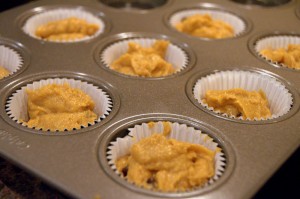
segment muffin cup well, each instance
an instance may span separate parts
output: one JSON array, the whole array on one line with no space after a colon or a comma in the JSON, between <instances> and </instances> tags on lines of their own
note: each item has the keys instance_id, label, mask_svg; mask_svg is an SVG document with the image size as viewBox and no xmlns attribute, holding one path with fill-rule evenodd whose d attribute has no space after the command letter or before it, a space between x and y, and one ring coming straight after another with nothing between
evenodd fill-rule
<instances>
[{"instance_id":1,"label":"muffin cup well","mask_svg":"<svg viewBox=\"0 0 300 199\"><path fill-rule=\"evenodd\" d=\"M110 98L108 94L101 89L89 83L78 80L63 78L56 78L52 79L47 79L33 82L22 87L12 94L7 101L6 108L7 113L11 119L24 126L28 126L23 121L28 121L29 119L27 107L28 97L25 89L35 90L47 85L54 84L61 85L67 83L73 88L79 89L91 97L95 104L94 110L93 111L97 114L97 118L94 122L80 128L84 128L99 122L105 118L111 112L112 108L112 103ZM49 131L49 129L40 129L36 126L35 129L46 131ZM77 130L76 128L72 130Z\"/></svg>"},{"instance_id":2,"label":"muffin cup well","mask_svg":"<svg viewBox=\"0 0 300 199\"><path fill-rule=\"evenodd\" d=\"M270 110L272 114L270 118L256 118L253 120L260 120L273 119L282 116L288 112L291 108L293 104L293 100L292 95L286 87L281 83L273 78L255 72L234 70L232 71L225 71L217 72L213 74L200 78L196 83L193 90L194 98L204 107L209 110L226 117L243 120L243 118L241 117L230 116L226 114L215 110L202 101L205 95L208 90L225 90L237 88L241 88L250 91L258 91L261 89L266 95L269 105Z\"/></svg>"},{"instance_id":3,"label":"muffin cup well","mask_svg":"<svg viewBox=\"0 0 300 199\"><path fill-rule=\"evenodd\" d=\"M205 14L209 14L212 18L214 20L219 20L228 23L233 28L234 32L234 37L236 37L242 34L246 29L246 25L244 21L239 17L231 13L225 11L214 9L210 9L200 8L198 9L194 8L196 9L191 9L179 11L175 13L171 16L169 20L169 24L175 29L176 24L180 23L182 20L188 17L192 16L196 14L204 15ZM223 38L226 39L228 38Z\"/></svg>"},{"instance_id":4,"label":"muffin cup well","mask_svg":"<svg viewBox=\"0 0 300 199\"><path fill-rule=\"evenodd\" d=\"M292 0L267 0L263 1L255 0L231 0L231 1L242 4L249 5L254 5L266 7L279 6L290 2Z\"/></svg>"},{"instance_id":5,"label":"muffin cup well","mask_svg":"<svg viewBox=\"0 0 300 199\"><path fill-rule=\"evenodd\" d=\"M43 39L37 36L36 36L35 32L38 27L54 21L65 19L71 17L75 17L86 21L89 23L98 25L99 27L98 31L93 35L84 37L85 38L71 40L57 41L48 41L51 42L59 42L66 43L83 41L91 39L96 37L102 33L103 33L106 27L104 21L90 13L81 9L71 8L56 8L58 9L53 9L34 15L28 19L25 23L22 30L30 36L36 39L43 40Z\"/></svg>"},{"instance_id":6,"label":"muffin cup well","mask_svg":"<svg viewBox=\"0 0 300 199\"><path fill-rule=\"evenodd\" d=\"M152 46L158 39L150 38L131 38L129 39L117 41L114 43L105 48L101 54L101 62L103 62L106 67L110 68L110 65L121 56L127 52L128 48L128 44L129 42L133 42L138 44L145 48L148 48ZM186 52L176 45L170 42L170 43L167 49L165 57L165 61L169 63L173 66L175 70L174 74L175 74L185 69L188 64L188 57L186 53Z\"/></svg>"},{"instance_id":7,"label":"muffin cup well","mask_svg":"<svg viewBox=\"0 0 300 199\"><path fill-rule=\"evenodd\" d=\"M261 50L268 49L277 49L282 48L286 49L287 48L289 44L300 45L300 36L290 35L275 35L271 36L265 37L256 41L254 46L254 50L257 54L258 55L266 60L270 63L280 67L290 68L291 69L300 70L300 69L292 68L282 63L278 63L271 60L266 57L260 53Z\"/></svg>"},{"instance_id":8,"label":"muffin cup well","mask_svg":"<svg viewBox=\"0 0 300 199\"><path fill-rule=\"evenodd\" d=\"M179 141L186 142L201 145L211 150L216 151L215 160L215 174L203 187L207 186L211 184L220 178L225 171L226 163L225 155L222 150L218 145L211 137L206 134L201 132L201 130L197 130L193 127L189 127L185 124L181 124L174 122L170 122L171 132L167 137ZM123 175L118 172L115 165L115 161L119 158L125 155L129 154L130 149L132 145L138 142L142 139L150 136L155 133L159 133L160 134L164 132L164 126L162 122L155 122L153 126L149 127L148 123L143 123L140 125L136 125L132 128L128 129L130 134L122 138L117 138L116 141L111 142L108 147L107 154L107 159L110 166L120 177L124 178ZM200 187L195 187L196 189Z\"/></svg>"},{"instance_id":9,"label":"muffin cup well","mask_svg":"<svg viewBox=\"0 0 300 199\"><path fill-rule=\"evenodd\" d=\"M110 7L112 7L118 9L122 9L131 11L138 10L147 10L157 8L162 6L166 4L167 2L167 0L142 0L144 1L136 0L97 0L100 2Z\"/></svg>"},{"instance_id":10,"label":"muffin cup well","mask_svg":"<svg viewBox=\"0 0 300 199\"><path fill-rule=\"evenodd\" d=\"M16 72L22 67L23 61L23 60L20 54L14 50L6 46L2 45L0 45L0 66L1 66L8 70L10 75Z\"/></svg>"}]
</instances>

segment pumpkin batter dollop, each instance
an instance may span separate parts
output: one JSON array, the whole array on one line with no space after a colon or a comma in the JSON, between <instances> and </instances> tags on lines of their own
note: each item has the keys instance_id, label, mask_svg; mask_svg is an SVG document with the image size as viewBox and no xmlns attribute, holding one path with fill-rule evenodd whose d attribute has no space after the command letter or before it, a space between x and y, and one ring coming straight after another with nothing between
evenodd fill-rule
<instances>
[{"instance_id":1,"label":"pumpkin batter dollop","mask_svg":"<svg viewBox=\"0 0 300 199\"><path fill-rule=\"evenodd\" d=\"M259 119L262 118L267 118L271 116L271 112L265 94L262 90L256 91L247 91L243 89L237 88L236 89L224 90L208 90L205 95L203 102L208 104L209 107L213 107L214 109L223 113L237 117L242 116L244 120L248 118L252 120L255 118Z\"/></svg>"},{"instance_id":2,"label":"pumpkin batter dollop","mask_svg":"<svg viewBox=\"0 0 300 199\"><path fill-rule=\"evenodd\" d=\"M271 61L286 65L287 67L296 69L300 69L300 45L297 45L289 44L287 48L269 49L264 49L260 51L260 54L271 60Z\"/></svg>"},{"instance_id":3,"label":"pumpkin batter dollop","mask_svg":"<svg viewBox=\"0 0 300 199\"><path fill-rule=\"evenodd\" d=\"M7 69L1 66L0 67L0 79L1 79L9 75L10 73Z\"/></svg>"},{"instance_id":4,"label":"pumpkin batter dollop","mask_svg":"<svg viewBox=\"0 0 300 199\"><path fill-rule=\"evenodd\" d=\"M214 163L215 151L212 151L200 145L175 140L166 138L169 132L165 132L161 134L155 133L148 137L141 140L133 145L130 150L130 154L120 158L116 162L117 170L125 176L128 181L132 182L141 187L149 189L154 189L167 192L178 191L186 191L194 187L200 186L206 183L210 178L214 176Z\"/></svg>"},{"instance_id":5,"label":"pumpkin batter dollop","mask_svg":"<svg viewBox=\"0 0 300 199\"><path fill-rule=\"evenodd\" d=\"M83 125L94 122L97 116L93 111L95 105L93 101L90 96L86 95L85 93L78 89L71 88L69 84L57 85L59 84L50 84L35 90L27 90L28 100L28 110L29 120L26 124L30 127L42 128L44 130L59 131L70 130L74 128L79 128Z\"/></svg>"},{"instance_id":6,"label":"pumpkin batter dollop","mask_svg":"<svg viewBox=\"0 0 300 199\"><path fill-rule=\"evenodd\" d=\"M182 21L175 25L175 28L179 31L193 36L206 38L217 39L234 37L234 31L232 26L220 20L215 20L208 14L200 15L202 14L197 14L190 16L183 19Z\"/></svg>"},{"instance_id":7,"label":"pumpkin batter dollop","mask_svg":"<svg viewBox=\"0 0 300 199\"><path fill-rule=\"evenodd\" d=\"M50 22L44 25L39 26L36 30L35 34L39 37L50 41L68 41L76 39L80 39L85 37L94 35L98 30L99 26L95 24L91 24L87 23L87 21L74 17L64 19Z\"/></svg>"},{"instance_id":8,"label":"pumpkin batter dollop","mask_svg":"<svg viewBox=\"0 0 300 199\"><path fill-rule=\"evenodd\" d=\"M135 76L150 77L159 77L169 75L175 72L174 67L169 63L164 60L165 56L169 43L168 41L159 40L154 43L152 47L148 48L144 48L138 44L134 42L128 42L128 52L121 56L111 64L110 68L124 74Z\"/></svg>"}]
</instances>

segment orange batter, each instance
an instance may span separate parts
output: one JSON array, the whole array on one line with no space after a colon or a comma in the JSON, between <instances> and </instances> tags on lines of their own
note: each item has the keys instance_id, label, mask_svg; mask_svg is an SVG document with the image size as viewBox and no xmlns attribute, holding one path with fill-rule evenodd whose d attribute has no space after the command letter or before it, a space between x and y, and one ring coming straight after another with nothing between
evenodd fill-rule
<instances>
[{"instance_id":1,"label":"orange batter","mask_svg":"<svg viewBox=\"0 0 300 199\"><path fill-rule=\"evenodd\" d=\"M283 64L290 68L299 69L300 69L300 45L296 45L290 44L287 48L271 49L264 49L259 52L268 59L272 60L271 61Z\"/></svg>"},{"instance_id":2,"label":"orange batter","mask_svg":"<svg viewBox=\"0 0 300 199\"><path fill-rule=\"evenodd\" d=\"M208 14L200 15L202 14L197 14L187 17L177 24L176 23L175 28L179 31L193 36L200 37L216 39L233 37L234 35L234 31L232 26L220 20L215 20Z\"/></svg>"},{"instance_id":3,"label":"orange batter","mask_svg":"<svg viewBox=\"0 0 300 199\"><path fill-rule=\"evenodd\" d=\"M42 128L44 130L59 131L70 130L74 128L79 128L83 125L94 122L97 116L93 111L95 105L93 101L90 96L86 95L85 93L78 89L71 88L69 84L57 85L59 84L50 84L35 90L27 90L28 100L28 110L29 120L26 124L30 127Z\"/></svg>"},{"instance_id":4,"label":"orange batter","mask_svg":"<svg viewBox=\"0 0 300 199\"><path fill-rule=\"evenodd\" d=\"M255 118L267 118L271 116L271 114L267 100L265 94L262 90L258 91L247 91L243 89L237 88L236 89L224 90L209 90L207 91L203 100L209 106L222 113L227 113L228 115L232 115L236 117L242 116L244 120L248 118L252 120Z\"/></svg>"},{"instance_id":5,"label":"orange batter","mask_svg":"<svg viewBox=\"0 0 300 199\"><path fill-rule=\"evenodd\" d=\"M62 40L68 41L76 39L80 39L85 37L94 35L98 30L99 26L95 24L90 24L84 20L74 17L64 19L50 22L44 25L39 26L35 32L36 36L40 37L40 38L52 41L64 41Z\"/></svg>"},{"instance_id":6,"label":"orange batter","mask_svg":"<svg viewBox=\"0 0 300 199\"><path fill-rule=\"evenodd\" d=\"M10 73L7 69L1 66L0 67L0 79L1 79L9 75Z\"/></svg>"},{"instance_id":7,"label":"orange batter","mask_svg":"<svg viewBox=\"0 0 300 199\"><path fill-rule=\"evenodd\" d=\"M111 69L115 70L122 73L129 75L147 77L159 77L168 75L174 73L175 71L174 67L169 63L164 60L165 56L169 43L168 41L159 40L154 43L152 47L148 48L143 48L138 44L133 42L129 42L128 45L129 48L127 52L111 64Z\"/></svg>"},{"instance_id":8,"label":"orange batter","mask_svg":"<svg viewBox=\"0 0 300 199\"><path fill-rule=\"evenodd\" d=\"M149 189L155 189L166 192L173 191L185 191L204 184L214 175L214 162L215 152L208 149L200 145L188 143L166 138L170 131L170 128L166 128L165 132L161 134L155 134L141 140L130 148L130 154L120 158L116 162L117 170L125 176L129 181L134 183L139 186ZM164 123L165 127L169 123Z\"/></svg>"}]
</instances>

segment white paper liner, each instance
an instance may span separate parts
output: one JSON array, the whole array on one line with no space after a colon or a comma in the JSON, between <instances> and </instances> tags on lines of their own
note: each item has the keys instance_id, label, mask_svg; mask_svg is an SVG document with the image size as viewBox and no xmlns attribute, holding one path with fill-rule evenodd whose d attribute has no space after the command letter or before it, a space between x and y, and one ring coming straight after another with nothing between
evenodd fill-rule
<instances>
[{"instance_id":1,"label":"white paper liner","mask_svg":"<svg viewBox=\"0 0 300 199\"><path fill-rule=\"evenodd\" d=\"M21 68L23 63L23 59L22 59L21 55L14 50L10 48L3 45L0 45L0 66L4 67L6 69L10 72L10 75L16 72Z\"/></svg>"},{"instance_id":2,"label":"white paper liner","mask_svg":"<svg viewBox=\"0 0 300 199\"><path fill-rule=\"evenodd\" d=\"M215 110L202 101L205 95L208 90L225 90L237 88L241 88L250 91L258 91L261 89L266 95L267 99L269 103L269 107L272 114L270 118L256 118L253 120L261 120L272 119L277 118L284 115L290 110L293 103L293 99L291 94L285 86L281 83L273 78L260 74L254 72L244 71L240 71L224 71L218 72L214 74L209 75L198 80L195 85L193 91L194 96L201 105L209 110L227 117L243 120L242 116L237 118L233 116L225 114ZM250 120L249 118L246 120Z\"/></svg>"},{"instance_id":3,"label":"white paper liner","mask_svg":"<svg viewBox=\"0 0 300 199\"><path fill-rule=\"evenodd\" d=\"M245 31L246 25L243 20L233 14L226 12L217 10L203 9L191 9L189 10L185 10L177 12L170 17L169 22L171 26L175 28L176 24L180 23L183 19L191 16L197 14L203 15L205 14L209 14L212 18L214 20L219 20L227 23L233 27L234 32L234 36L236 37L243 33Z\"/></svg>"},{"instance_id":4,"label":"white paper liner","mask_svg":"<svg viewBox=\"0 0 300 199\"><path fill-rule=\"evenodd\" d=\"M116 42L111 45L104 50L101 55L101 61L106 65L104 66L108 67L116 60L128 51L128 43L130 42L134 42L140 45L145 48L147 48L152 47L152 46L157 40L158 39L146 38L134 38L132 39L128 39ZM169 63L173 66L175 70L174 74L184 69L187 65L189 60L187 55L186 52L176 45L175 45L170 42L167 49L165 57L165 61Z\"/></svg>"},{"instance_id":5,"label":"white paper liner","mask_svg":"<svg viewBox=\"0 0 300 199\"><path fill-rule=\"evenodd\" d=\"M282 48L286 49L287 48L289 44L300 45L300 37L298 36L268 36L270 37L266 37L257 41L254 47L257 54L273 64L276 64L277 66L290 68L293 69L290 67L284 64L275 62L269 59L260 53L261 50L268 49L277 49ZM300 70L300 69L297 69L293 68L294 69L296 70Z\"/></svg>"},{"instance_id":6,"label":"white paper liner","mask_svg":"<svg viewBox=\"0 0 300 199\"><path fill-rule=\"evenodd\" d=\"M37 81L22 87L12 94L7 101L6 109L7 113L11 119L24 126L28 126L19 120L27 121L29 120L27 107L28 97L25 89L35 90L47 85L52 84L56 84L61 85L67 83L69 84L71 88L75 88L79 89L91 97L95 104L95 107L93 111L98 115L97 119L93 122L88 125L92 125L102 120L111 112L112 108L112 102L108 94L101 89L89 83L78 80L63 78L56 78L52 79L48 79ZM46 131L45 128L41 130ZM87 125L81 127L87 127Z\"/></svg>"},{"instance_id":7,"label":"white paper liner","mask_svg":"<svg viewBox=\"0 0 300 199\"><path fill-rule=\"evenodd\" d=\"M171 132L168 137L169 138L184 142L187 142L201 145L213 151L217 151L215 157L215 175L202 187L205 187L211 184L220 178L224 172L226 166L226 162L225 155L218 144L210 137L206 134L199 130L194 129L193 127L189 127L185 124L174 123L170 122ZM129 154L132 145L138 142L142 139L150 136L155 133L163 133L164 129L164 126L162 122L155 122L154 127L149 127L148 123L144 123L140 125L136 125L132 128L128 129L129 133L126 137L122 138L118 138L114 141L110 143L107 152L107 159L110 166L115 172L123 178L123 175L118 172L115 165L115 161L119 158ZM198 186L194 188L199 188Z\"/></svg>"},{"instance_id":8,"label":"white paper liner","mask_svg":"<svg viewBox=\"0 0 300 199\"><path fill-rule=\"evenodd\" d=\"M88 12L78 8L71 9L70 7L69 9L63 8L59 8L57 9L51 10L40 13L33 16L28 19L23 27L23 31L32 37L41 40L41 38L35 35L35 31L39 26L44 25L50 22L65 19L71 17L76 17L80 19L85 20L89 23L93 24L97 24L99 27L98 31L93 35L91 36L87 36L83 38L73 40L57 41L48 41L51 42L76 42L88 40L97 36L104 32L105 28L105 23L99 18Z\"/></svg>"}]
</instances>

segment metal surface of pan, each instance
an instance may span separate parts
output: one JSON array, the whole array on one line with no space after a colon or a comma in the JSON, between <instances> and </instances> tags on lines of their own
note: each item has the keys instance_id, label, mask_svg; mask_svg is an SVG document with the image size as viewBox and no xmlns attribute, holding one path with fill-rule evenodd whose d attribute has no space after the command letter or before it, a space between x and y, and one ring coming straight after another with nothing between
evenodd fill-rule
<instances>
[{"instance_id":1,"label":"metal surface of pan","mask_svg":"<svg viewBox=\"0 0 300 199\"><path fill-rule=\"evenodd\" d=\"M299 2L291 1L270 7L237 3L229 0L200 1L196 0L185 1L179 0L155 1L149 6L139 6L150 1L136 1L126 9L108 5L108 1L91 0L87 1L75 0L40 0L0 13L0 44L9 44L24 57L24 68L9 77L0 80L0 155L12 161L70 196L77 198L94 198L99 196L103 198L188 198L251 198L296 149L300 145L299 106L299 92L300 84L299 71L276 67L254 54L253 49L254 42L262 36L276 33L300 34L296 28L299 24ZM210 186L187 193L164 193L145 190L128 183L115 174L108 165L105 153L108 143L118 136L125 136L127 128L143 122L164 120L182 123L207 132L223 147L228 163L223 176ZM109 115L97 124L74 131L60 132L43 132L27 128L11 120L6 111L6 101L16 89L33 81L50 77L65 77L89 82L105 90L110 96L113 102L113 108ZM212 114L198 106L192 95L192 89L196 80L204 75L230 69L240 69L260 73L276 79L287 87L293 97L293 106L287 114L277 119L264 122L237 122ZM189 63L184 70L176 74L160 78L140 78L121 75L105 67L100 59L101 51L115 40L128 38L133 36L169 39L185 51L189 58ZM105 21L105 31L95 37L84 41L63 43L57 42L48 42L31 37L22 30L24 24L31 16L56 8L70 8L88 11ZM215 40L205 40L185 35L172 28L169 23L170 16L177 11L191 8L212 9L222 10L237 16L245 22L246 30L240 35L234 38Z\"/></svg>"}]
</instances>

